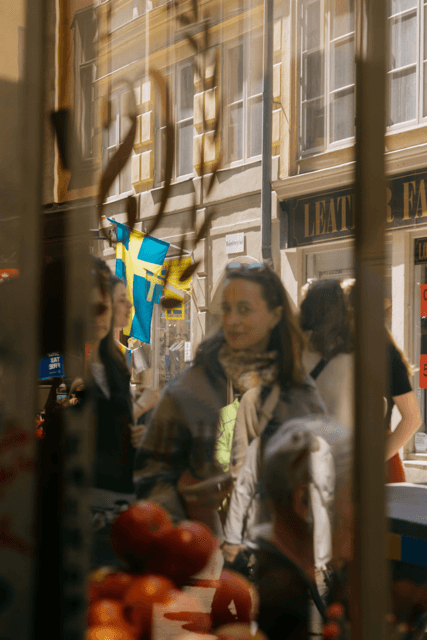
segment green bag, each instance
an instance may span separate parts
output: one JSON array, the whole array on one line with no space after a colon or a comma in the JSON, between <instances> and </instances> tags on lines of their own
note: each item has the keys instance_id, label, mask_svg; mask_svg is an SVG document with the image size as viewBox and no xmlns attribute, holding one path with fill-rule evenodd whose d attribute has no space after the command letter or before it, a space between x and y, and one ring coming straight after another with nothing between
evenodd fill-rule
<instances>
[{"instance_id":1,"label":"green bag","mask_svg":"<svg viewBox=\"0 0 427 640\"><path fill-rule=\"evenodd\" d=\"M232 447L235 424L238 409L240 400L236 398L233 403L226 406L221 410L220 419L220 434L218 438L216 455L218 461L223 467L224 471L228 471L230 466L231 451Z\"/></svg>"}]
</instances>

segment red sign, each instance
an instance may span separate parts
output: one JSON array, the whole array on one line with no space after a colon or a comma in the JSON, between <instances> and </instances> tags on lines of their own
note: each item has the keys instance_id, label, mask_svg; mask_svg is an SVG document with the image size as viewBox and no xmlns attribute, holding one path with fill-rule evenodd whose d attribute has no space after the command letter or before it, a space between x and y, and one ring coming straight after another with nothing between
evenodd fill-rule
<instances>
[{"instance_id":1,"label":"red sign","mask_svg":"<svg viewBox=\"0 0 427 640\"><path fill-rule=\"evenodd\" d=\"M427 389L427 355L425 354L421 354L420 359L419 383L419 387L425 389Z\"/></svg>"},{"instance_id":2,"label":"red sign","mask_svg":"<svg viewBox=\"0 0 427 640\"><path fill-rule=\"evenodd\" d=\"M420 312L420 316L423 317L427 316L427 286L426 284L422 284L420 285L421 297Z\"/></svg>"}]
</instances>

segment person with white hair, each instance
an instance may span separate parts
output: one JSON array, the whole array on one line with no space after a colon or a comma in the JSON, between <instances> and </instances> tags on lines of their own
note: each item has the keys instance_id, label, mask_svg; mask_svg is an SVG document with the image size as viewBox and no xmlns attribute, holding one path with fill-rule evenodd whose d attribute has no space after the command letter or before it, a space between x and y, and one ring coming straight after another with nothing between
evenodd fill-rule
<instances>
[{"instance_id":1,"label":"person with white hair","mask_svg":"<svg viewBox=\"0 0 427 640\"><path fill-rule=\"evenodd\" d=\"M310 599L316 606L321 617L325 617L325 605L318 591L315 581L314 532L316 526L317 510L313 508L313 497L318 493L330 520L337 566L351 558L353 524L350 486L351 460L351 440L347 429L330 418L323 416L312 416L308 418L296 419L282 425L264 445L261 454L262 481L275 518L271 527L264 527L257 541L256 582L260 598L258 626L271 640L290 638L294 640L308 638L310 623ZM325 500L321 485L324 480L315 459L320 456L324 459L329 458L333 488L329 500Z\"/></svg>"}]
</instances>

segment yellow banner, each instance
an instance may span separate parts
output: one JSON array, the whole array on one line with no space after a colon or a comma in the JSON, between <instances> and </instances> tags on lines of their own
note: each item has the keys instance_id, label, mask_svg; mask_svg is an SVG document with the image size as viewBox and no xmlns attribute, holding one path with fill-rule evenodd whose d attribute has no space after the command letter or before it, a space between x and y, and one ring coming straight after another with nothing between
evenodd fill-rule
<instances>
[{"instance_id":1,"label":"yellow banner","mask_svg":"<svg viewBox=\"0 0 427 640\"><path fill-rule=\"evenodd\" d=\"M165 264L169 267L168 283L174 287L180 290L187 291L191 290L191 277L183 281L180 281L180 278L183 273L191 264L191 257L185 257L180 260L176 259L169 261ZM172 297L167 295L167 286L166 284L165 295L167 297Z\"/></svg>"}]
</instances>

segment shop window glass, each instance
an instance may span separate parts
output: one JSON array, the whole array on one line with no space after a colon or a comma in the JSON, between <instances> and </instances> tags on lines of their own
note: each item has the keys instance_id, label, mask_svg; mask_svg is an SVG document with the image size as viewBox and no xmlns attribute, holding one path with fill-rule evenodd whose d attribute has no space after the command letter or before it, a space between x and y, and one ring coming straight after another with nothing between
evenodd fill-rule
<instances>
[{"instance_id":1,"label":"shop window glass","mask_svg":"<svg viewBox=\"0 0 427 640\"><path fill-rule=\"evenodd\" d=\"M419 431L426 432L427 410L427 390L421 387L424 383L420 381L423 372L420 368L420 358L421 354L427 354L427 317L421 317L421 312L420 303L421 299L420 288L422 284L427 284L427 264L414 264L414 271L413 324L413 363L415 366L415 371L413 379L413 387L417 400L423 424ZM410 451L417 452L409 442Z\"/></svg>"},{"instance_id":2,"label":"shop window glass","mask_svg":"<svg viewBox=\"0 0 427 640\"><path fill-rule=\"evenodd\" d=\"M168 384L191 365L191 299L173 310L161 310L159 332L159 383L161 388Z\"/></svg>"}]
</instances>

